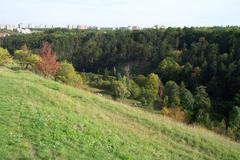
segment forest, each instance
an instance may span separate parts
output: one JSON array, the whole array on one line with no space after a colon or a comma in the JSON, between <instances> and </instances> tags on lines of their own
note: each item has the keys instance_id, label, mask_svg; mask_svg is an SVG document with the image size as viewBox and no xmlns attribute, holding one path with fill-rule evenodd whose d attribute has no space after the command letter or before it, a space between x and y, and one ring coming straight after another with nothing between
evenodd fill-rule
<instances>
[{"instance_id":1,"label":"forest","mask_svg":"<svg viewBox=\"0 0 240 160\"><path fill-rule=\"evenodd\" d=\"M60 63L60 71L50 72L46 75L54 75L55 78L63 82L69 83L68 79L74 79L71 83L80 81L94 87L106 90L115 98L125 98L134 99L140 102L144 106L153 108L162 112L161 113L190 124L197 123L238 140L240 139L240 27L232 27L208 27L145 29L136 31L122 30L105 31L89 30L82 31L78 30L52 29L41 32L25 35L14 35L0 39L0 52L5 49L26 68L37 60L36 53L44 53L44 47L49 47L47 43L51 46L58 62ZM23 60L23 55L27 50L31 51L31 59ZM72 76L75 69L79 73L79 76ZM71 74L66 75L67 70L71 70ZM55 65L55 69L59 68Z\"/></svg>"}]
</instances>

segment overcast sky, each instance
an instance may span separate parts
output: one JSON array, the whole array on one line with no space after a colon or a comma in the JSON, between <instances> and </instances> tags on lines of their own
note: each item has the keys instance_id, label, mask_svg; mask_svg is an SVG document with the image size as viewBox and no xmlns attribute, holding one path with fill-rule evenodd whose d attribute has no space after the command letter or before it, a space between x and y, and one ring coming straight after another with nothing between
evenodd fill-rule
<instances>
[{"instance_id":1,"label":"overcast sky","mask_svg":"<svg viewBox=\"0 0 240 160\"><path fill-rule=\"evenodd\" d=\"M15 24L19 23L32 24L50 24L63 26L69 24L81 24L103 26L121 26L136 25L144 27L155 26L153 25L180 26L201 26L224 25L240 25L240 0L0 0L1 7L0 12L0 24Z\"/></svg>"}]
</instances>

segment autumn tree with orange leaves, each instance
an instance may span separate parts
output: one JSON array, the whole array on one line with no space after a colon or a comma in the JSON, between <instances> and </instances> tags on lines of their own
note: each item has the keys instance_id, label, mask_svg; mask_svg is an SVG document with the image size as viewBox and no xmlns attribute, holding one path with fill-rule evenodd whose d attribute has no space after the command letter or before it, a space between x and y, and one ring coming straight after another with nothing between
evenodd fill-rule
<instances>
[{"instance_id":1,"label":"autumn tree with orange leaves","mask_svg":"<svg viewBox=\"0 0 240 160\"><path fill-rule=\"evenodd\" d=\"M37 66L37 71L46 77L50 77L54 76L57 72L59 68L59 65L56 59L56 57L52 50L51 45L47 42L43 42L42 46L39 50L40 60Z\"/></svg>"}]
</instances>

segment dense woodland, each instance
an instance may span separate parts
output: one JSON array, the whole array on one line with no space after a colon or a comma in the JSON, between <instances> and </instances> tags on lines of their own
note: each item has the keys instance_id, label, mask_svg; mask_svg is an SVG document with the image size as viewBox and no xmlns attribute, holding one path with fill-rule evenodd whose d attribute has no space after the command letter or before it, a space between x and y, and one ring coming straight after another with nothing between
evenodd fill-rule
<instances>
[{"instance_id":1,"label":"dense woodland","mask_svg":"<svg viewBox=\"0 0 240 160\"><path fill-rule=\"evenodd\" d=\"M71 74L75 69L80 73L82 81L94 87L100 88L110 92L116 98L128 98L138 100L145 106L151 106L165 114L170 116L175 115L174 118L192 123L196 122L237 139L240 139L240 31L239 27L203 27L199 28L178 28L156 29L148 29L136 31L123 30L107 31L99 31L89 30L83 31L75 30L55 29L27 35L14 35L0 40L0 46L7 49L13 57L21 61L21 50L31 50L32 53L38 53L43 43L47 41L52 47L60 64L60 71L56 71L55 78L67 83L70 75L64 77L66 70L71 70ZM80 77L74 77L78 83ZM22 49L25 44L28 48Z\"/></svg>"}]
</instances>

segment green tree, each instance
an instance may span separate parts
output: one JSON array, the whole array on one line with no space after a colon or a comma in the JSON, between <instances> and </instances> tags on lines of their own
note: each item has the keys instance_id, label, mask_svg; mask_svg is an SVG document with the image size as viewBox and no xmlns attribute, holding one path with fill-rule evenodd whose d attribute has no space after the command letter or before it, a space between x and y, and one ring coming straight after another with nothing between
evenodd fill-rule
<instances>
[{"instance_id":1,"label":"green tree","mask_svg":"<svg viewBox=\"0 0 240 160\"><path fill-rule=\"evenodd\" d=\"M182 82L180 86L180 92L179 90L180 95L180 99L182 108L187 112L187 113L192 114L193 110L194 98L192 94L185 86L183 82Z\"/></svg>"},{"instance_id":2,"label":"green tree","mask_svg":"<svg viewBox=\"0 0 240 160\"><path fill-rule=\"evenodd\" d=\"M12 62L12 58L7 49L1 48L0 49L0 66L2 66L8 64Z\"/></svg>"},{"instance_id":3,"label":"green tree","mask_svg":"<svg viewBox=\"0 0 240 160\"><path fill-rule=\"evenodd\" d=\"M164 90L165 94L165 96L168 96L168 105L169 107L173 107L180 106L179 88L179 86L175 83L177 82L172 81L168 81L165 86Z\"/></svg>"},{"instance_id":4,"label":"green tree","mask_svg":"<svg viewBox=\"0 0 240 160\"><path fill-rule=\"evenodd\" d=\"M206 91L206 87L204 86L200 86L196 88L195 95L194 112L194 116L193 118L198 122L200 122L206 124L209 122L209 112L211 108L211 102L207 92Z\"/></svg>"},{"instance_id":5,"label":"green tree","mask_svg":"<svg viewBox=\"0 0 240 160\"><path fill-rule=\"evenodd\" d=\"M164 82L168 80L172 80L176 79L178 74L179 74L180 68L179 64L172 59L171 58L167 58L160 62L160 63L157 69L157 71L163 80Z\"/></svg>"},{"instance_id":6,"label":"green tree","mask_svg":"<svg viewBox=\"0 0 240 160\"><path fill-rule=\"evenodd\" d=\"M152 74L148 75L147 80L147 84L146 82L145 88L151 90L154 96L155 101L158 96L158 93L160 84L160 80L157 74L151 73Z\"/></svg>"},{"instance_id":7,"label":"green tree","mask_svg":"<svg viewBox=\"0 0 240 160\"><path fill-rule=\"evenodd\" d=\"M160 83L161 82L158 76L159 75L157 75L153 73L151 73L151 75L150 73L146 79L142 78L144 80L141 82L145 81L145 84L143 84L141 96L141 100L143 104L147 105L152 103L160 98L158 94L159 93L159 89Z\"/></svg>"}]
</instances>

